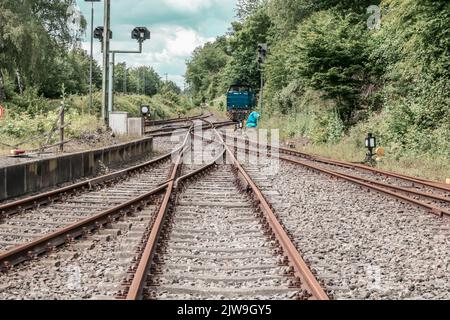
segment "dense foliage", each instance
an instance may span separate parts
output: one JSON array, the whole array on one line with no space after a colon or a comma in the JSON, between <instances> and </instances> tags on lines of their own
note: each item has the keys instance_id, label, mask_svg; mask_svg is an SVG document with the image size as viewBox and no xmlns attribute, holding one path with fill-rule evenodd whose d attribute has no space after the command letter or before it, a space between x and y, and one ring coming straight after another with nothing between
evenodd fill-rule
<instances>
[{"instance_id":1,"label":"dense foliage","mask_svg":"<svg viewBox=\"0 0 450 320\"><path fill-rule=\"evenodd\" d=\"M87 53L81 49L80 38L85 32L86 22L83 16L76 10L76 0L1 0L0 5L0 101L7 106L10 112L27 112L31 115L38 113L44 114L54 108L42 98L57 99L61 97L61 90L64 85L66 94L86 95L89 91L89 72L91 59ZM129 68L124 64L118 64L115 69L115 91L119 93L138 94L153 96L158 93L171 95L182 93L174 82L163 82L160 77L151 67L143 66L135 68ZM95 91L100 90L102 85L102 70L95 60L93 66L93 82ZM95 110L100 111L100 105Z\"/></svg>"},{"instance_id":2,"label":"dense foliage","mask_svg":"<svg viewBox=\"0 0 450 320\"><path fill-rule=\"evenodd\" d=\"M191 92L196 102L215 99L223 94L229 85L235 82L246 82L258 88L262 71L265 80L266 119L276 115L297 122L296 130L289 135L301 135L316 143L337 143L346 135L361 141L369 130L377 133L382 144L396 154L431 154L449 157L450 140L450 2L425 0L384 0L380 1L336 0L240 0L237 12L238 22L234 22L229 34L196 50L189 61L186 76ZM266 41L269 45L268 59L261 71L257 65L257 44ZM381 15L381 20L377 21L377 7Z\"/></svg>"}]
</instances>

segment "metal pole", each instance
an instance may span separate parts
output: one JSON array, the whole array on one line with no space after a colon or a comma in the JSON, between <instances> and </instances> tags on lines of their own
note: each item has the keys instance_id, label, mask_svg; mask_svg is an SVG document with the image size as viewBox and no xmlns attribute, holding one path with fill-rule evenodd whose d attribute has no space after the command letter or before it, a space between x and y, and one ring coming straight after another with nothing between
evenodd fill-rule
<instances>
[{"instance_id":1,"label":"metal pole","mask_svg":"<svg viewBox=\"0 0 450 320\"><path fill-rule=\"evenodd\" d=\"M89 92L90 96L89 109L89 114L93 113L92 112L93 106L93 44L94 36L93 38L94 26L94 5L92 1L91 16L91 36L90 59L91 57L90 64L90 71L89 88L90 86Z\"/></svg>"},{"instance_id":2,"label":"metal pole","mask_svg":"<svg viewBox=\"0 0 450 320\"><path fill-rule=\"evenodd\" d=\"M110 37L110 0L104 0L104 24L103 47L103 83L102 87L103 91L102 112L102 116L104 120L105 125L109 128L109 117L108 113L109 107L108 105L109 101L108 95L109 81L109 58L110 40L109 35Z\"/></svg>"},{"instance_id":3,"label":"metal pole","mask_svg":"<svg viewBox=\"0 0 450 320\"><path fill-rule=\"evenodd\" d=\"M124 77L123 81L124 79L123 90L124 94L127 94L127 68L125 64Z\"/></svg>"},{"instance_id":4,"label":"metal pole","mask_svg":"<svg viewBox=\"0 0 450 320\"><path fill-rule=\"evenodd\" d=\"M143 69L142 72L143 70L143 95L146 95L146 70Z\"/></svg>"},{"instance_id":5,"label":"metal pole","mask_svg":"<svg viewBox=\"0 0 450 320\"><path fill-rule=\"evenodd\" d=\"M261 73L261 82L260 99L260 104L261 114L263 114L264 104L263 100L264 88L264 76L262 70Z\"/></svg>"},{"instance_id":6,"label":"metal pole","mask_svg":"<svg viewBox=\"0 0 450 320\"><path fill-rule=\"evenodd\" d=\"M113 112L114 102L114 86L115 82L114 79L115 79L114 75L115 65L115 52L111 52L111 54L112 58L110 62L109 75L109 89L108 87L109 93L108 95L109 99L109 108L108 110L110 113Z\"/></svg>"},{"instance_id":7,"label":"metal pole","mask_svg":"<svg viewBox=\"0 0 450 320\"><path fill-rule=\"evenodd\" d=\"M63 153L64 151L64 147L65 131L65 103L63 102L61 106L60 115L60 152Z\"/></svg>"}]
</instances>

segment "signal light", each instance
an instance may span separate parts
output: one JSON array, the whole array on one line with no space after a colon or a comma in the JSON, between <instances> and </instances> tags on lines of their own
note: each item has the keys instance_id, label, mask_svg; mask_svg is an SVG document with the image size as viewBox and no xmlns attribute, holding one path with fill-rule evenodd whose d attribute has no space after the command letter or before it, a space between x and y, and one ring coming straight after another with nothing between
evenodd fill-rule
<instances>
[{"instance_id":1,"label":"signal light","mask_svg":"<svg viewBox=\"0 0 450 320\"><path fill-rule=\"evenodd\" d=\"M94 31L94 38L96 39L100 39L98 40L103 41L104 29L104 27L102 26L98 26ZM112 32L110 29L109 35L109 39L112 39Z\"/></svg>"},{"instance_id":2,"label":"signal light","mask_svg":"<svg viewBox=\"0 0 450 320\"><path fill-rule=\"evenodd\" d=\"M259 52L258 59L258 63L260 64L264 64L266 59L268 49L268 45L265 43L261 44L258 44L258 54Z\"/></svg>"},{"instance_id":3,"label":"signal light","mask_svg":"<svg viewBox=\"0 0 450 320\"><path fill-rule=\"evenodd\" d=\"M142 42L151 38L151 34L149 30L145 27L135 27L137 28L133 29L131 37L133 37L131 38L139 41L137 42Z\"/></svg>"}]
</instances>

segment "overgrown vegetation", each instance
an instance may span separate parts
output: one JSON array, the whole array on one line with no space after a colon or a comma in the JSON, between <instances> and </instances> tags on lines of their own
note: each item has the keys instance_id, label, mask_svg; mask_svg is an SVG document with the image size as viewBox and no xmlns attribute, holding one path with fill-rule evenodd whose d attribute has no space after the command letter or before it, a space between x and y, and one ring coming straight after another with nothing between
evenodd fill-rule
<instances>
[{"instance_id":1,"label":"overgrown vegetation","mask_svg":"<svg viewBox=\"0 0 450 320\"><path fill-rule=\"evenodd\" d=\"M203 100L212 100L224 94L228 86L236 82L247 83L258 89L261 72L266 80L265 91L266 106L263 116L263 126L281 128L283 137L304 142L310 150L329 155L332 149L336 157L345 158L345 152L337 154L336 150L347 150L347 160L362 161L364 152L363 140L368 131L375 133L388 153L382 164L393 168L395 163L413 168L415 175L419 170L414 165L422 166L424 174L430 177L433 170L440 175L432 178L446 179L450 173L450 7L449 1L412 0L353 1L317 0L240 0L238 10L239 21L234 23L229 34L196 50L189 61L186 76L191 92L197 103ZM269 44L268 59L261 71L257 64L257 45L264 42ZM376 20L376 12L367 9L376 4L381 11L381 21Z\"/></svg>"},{"instance_id":2,"label":"overgrown vegetation","mask_svg":"<svg viewBox=\"0 0 450 320\"><path fill-rule=\"evenodd\" d=\"M86 27L86 21L75 9L76 0L25 0L21 1L3 0L0 3L0 103L6 110L6 116L0 120L0 142L4 142L0 149L5 150L17 145L23 148L32 148L40 146L44 142L58 115L62 90L68 95L66 100L66 122L70 124L67 128L66 135L68 139L79 138L85 134L105 130L99 118L101 111L101 99L102 71L97 62L93 61L94 109L88 111L89 73L91 58L81 49L80 38ZM181 89L172 81L163 81L152 67L142 66L131 68L122 62L115 67L115 111L126 111L132 116L138 116L141 104L150 104L153 118L171 117L189 112L191 104L187 97L181 95ZM55 142L56 136L50 142Z\"/></svg>"},{"instance_id":3,"label":"overgrown vegetation","mask_svg":"<svg viewBox=\"0 0 450 320\"><path fill-rule=\"evenodd\" d=\"M46 143L47 136L58 116L61 99L50 100L38 95L34 91L26 92L24 96L16 95L12 101L7 103L8 107L5 117L0 120L0 151L7 154L12 147L17 146L28 149L35 149ZM190 112L192 108L187 98L174 95L170 92L159 94L152 97L141 95L128 95L120 94L116 95L115 102L116 111L128 112L132 116L139 116L140 105L145 104L151 107L151 118L160 119L176 117L180 114L184 115ZM66 139L81 139L86 136L106 131L102 121L96 115L88 113L88 106L89 96L83 95L70 95L65 99L66 109L65 117L67 122ZM99 109L101 105L101 93L95 93L94 98L94 106ZM50 142L55 143L58 139L58 135L54 135Z\"/></svg>"}]
</instances>

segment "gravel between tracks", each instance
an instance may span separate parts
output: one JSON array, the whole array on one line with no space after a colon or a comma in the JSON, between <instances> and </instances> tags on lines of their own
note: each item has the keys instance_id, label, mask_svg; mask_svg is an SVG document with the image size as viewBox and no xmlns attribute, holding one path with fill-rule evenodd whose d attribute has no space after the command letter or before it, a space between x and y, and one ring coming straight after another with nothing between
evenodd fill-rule
<instances>
[{"instance_id":1,"label":"gravel between tracks","mask_svg":"<svg viewBox=\"0 0 450 320\"><path fill-rule=\"evenodd\" d=\"M123 221L112 225L111 229L105 229L94 235L67 248L62 248L51 254L36 261L28 262L4 274L0 274L0 300L63 300L86 299L113 299L121 288L120 282L127 276L127 270L132 264L132 260L136 253L137 248L142 238L144 230L148 225L151 217L157 207L150 207L145 210L127 218Z\"/></svg>"},{"instance_id":2,"label":"gravel between tracks","mask_svg":"<svg viewBox=\"0 0 450 320\"><path fill-rule=\"evenodd\" d=\"M441 219L423 210L374 192L363 191L356 186L347 182L332 180L328 176L310 172L299 166L281 163L279 172L271 175L261 171L263 166L247 166L252 176L257 179L265 194L274 206L286 228L292 233L299 249L311 266L318 274L318 278L324 281L326 289L333 292L336 299L450 299L450 224L448 219Z\"/></svg>"},{"instance_id":3,"label":"gravel between tracks","mask_svg":"<svg viewBox=\"0 0 450 320\"><path fill-rule=\"evenodd\" d=\"M229 299L233 300L245 299L293 299L299 290L289 288L289 277L283 275L287 268L276 265L281 256L274 255L274 243L268 240L252 206L245 194L241 194L234 184L235 178L229 166L223 165L205 177L200 178L187 185L185 190L179 195L174 214L173 228L167 241L167 253L158 256L161 263L161 274L153 277L153 281L157 281L159 285L147 287L147 295L151 292L158 299Z\"/></svg>"},{"instance_id":4,"label":"gravel between tracks","mask_svg":"<svg viewBox=\"0 0 450 320\"><path fill-rule=\"evenodd\" d=\"M346 168L339 166L324 163L320 162L301 159L301 161L315 165L317 165L325 169L341 173L353 175L367 179L371 181L383 183L404 188L413 191L419 191L435 195L441 196L450 200L450 193L442 190L419 184L410 182L405 180L387 176L382 174L378 175L361 169L353 168ZM415 198L422 201L432 204L445 209L450 209L450 203L431 199L425 197L417 196ZM289 159L299 160L294 156L288 156Z\"/></svg>"}]
</instances>

